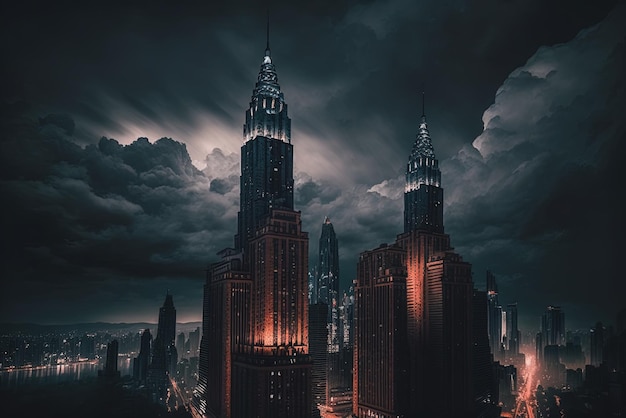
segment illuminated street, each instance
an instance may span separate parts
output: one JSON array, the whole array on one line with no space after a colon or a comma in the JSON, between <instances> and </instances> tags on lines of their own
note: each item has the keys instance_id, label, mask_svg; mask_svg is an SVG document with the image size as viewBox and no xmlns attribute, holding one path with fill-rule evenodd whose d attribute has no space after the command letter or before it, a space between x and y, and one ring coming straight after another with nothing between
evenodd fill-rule
<instances>
[{"instance_id":1,"label":"illuminated street","mask_svg":"<svg viewBox=\"0 0 626 418\"><path fill-rule=\"evenodd\" d=\"M168 411L171 412L177 410L183 409L188 410L189 400L174 378L170 377L170 385L168 389L168 392L166 404Z\"/></svg>"},{"instance_id":2,"label":"illuminated street","mask_svg":"<svg viewBox=\"0 0 626 418\"><path fill-rule=\"evenodd\" d=\"M535 393L535 389L539 383L537 380L537 370L538 366L533 355L526 355L526 361L525 374L523 378L523 382L518 392L518 397L516 403L515 411L513 416L523 418L535 418L535 410L536 406Z\"/></svg>"}]
</instances>

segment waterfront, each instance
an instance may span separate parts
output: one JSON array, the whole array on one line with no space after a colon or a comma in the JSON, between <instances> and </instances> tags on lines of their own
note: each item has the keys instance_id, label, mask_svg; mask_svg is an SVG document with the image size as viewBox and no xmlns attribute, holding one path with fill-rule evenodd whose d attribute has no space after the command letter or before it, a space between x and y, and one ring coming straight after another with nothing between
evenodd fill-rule
<instances>
[{"instance_id":1,"label":"waterfront","mask_svg":"<svg viewBox=\"0 0 626 418\"><path fill-rule=\"evenodd\" d=\"M100 360L90 360L56 365L15 368L0 370L0 389L12 388L25 385L34 385L53 384L65 382L77 381L98 376L98 370L102 369L104 365L104 360L101 365ZM120 357L118 363L118 369L122 376L130 374L131 368L131 359L127 357Z\"/></svg>"}]
</instances>

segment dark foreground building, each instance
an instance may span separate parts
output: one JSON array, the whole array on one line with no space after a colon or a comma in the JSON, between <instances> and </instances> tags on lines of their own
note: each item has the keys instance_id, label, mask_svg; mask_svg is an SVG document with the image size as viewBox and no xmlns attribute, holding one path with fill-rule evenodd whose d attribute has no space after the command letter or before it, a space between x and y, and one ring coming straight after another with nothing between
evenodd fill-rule
<instances>
[{"instance_id":1,"label":"dark foreground building","mask_svg":"<svg viewBox=\"0 0 626 418\"><path fill-rule=\"evenodd\" d=\"M268 42L243 128L244 143L241 149L240 206L235 247L220 251L221 260L209 266L204 290L203 329L200 351L199 376L193 400L194 414L201 417L309 417L311 410L311 361L308 344L308 300L307 296L308 234L301 229L300 212L293 210L293 151L290 120L271 55Z\"/></svg>"}]
</instances>

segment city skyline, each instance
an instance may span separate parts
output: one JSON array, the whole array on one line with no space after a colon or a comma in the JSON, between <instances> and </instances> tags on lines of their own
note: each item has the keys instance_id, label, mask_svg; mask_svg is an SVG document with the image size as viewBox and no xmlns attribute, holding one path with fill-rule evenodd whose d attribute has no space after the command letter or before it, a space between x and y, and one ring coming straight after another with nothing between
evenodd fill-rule
<instances>
[{"instance_id":1,"label":"city skyline","mask_svg":"<svg viewBox=\"0 0 626 418\"><path fill-rule=\"evenodd\" d=\"M425 18L410 4L372 2L331 10L272 5L272 50L293 119L295 208L302 211L303 229L316 238L325 215L333 220L340 245L342 290L355 278L359 252L394 240L401 224L406 156L417 134L424 90L425 108L444 179L446 230L456 251L472 264L475 286L483 289L486 268L497 277L501 304L518 303L520 329L537 328L546 305L561 305L567 314L566 327L591 327L598 321L613 323L625 285L618 280L619 236L623 231L617 155L623 146L624 122L618 117L626 96L618 78L624 68L624 57L617 54L625 14L623 1L607 16L613 2L601 3L597 11L583 17L581 5L572 4L570 22L557 22L526 40L505 31L515 48L508 50L488 29L461 40L455 32L474 23L500 19L493 31L505 30L514 13L505 7L491 10L432 8L430 16L440 27ZM87 11L71 10L75 25L64 26L50 35L48 48L32 29L44 30L51 23L42 15L26 19L24 10L4 31L15 36L16 44L4 46L12 59L3 77L14 82L3 100L9 137L3 144L2 192L10 197L8 239L14 244L5 258L3 286L15 297L0 309L2 322L74 322L74 311L85 318L124 322L152 318L166 288L176 295L179 317L184 321L201 319L203 272L219 250L231 245L237 221L241 116L265 41L264 11L253 9L237 12L226 7L193 17L190 10L128 10L110 35L87 29ZM31 103L28 115L41 125L36 135L13 123L17 121L15 99ZM526 29L541 10L532 2L518 25ZM120 147L111 141L100 142L100 148L77 148L98 143L102 135L132 147ZM589 298L590 282L606 299ZM76 128L65 118L44 118L48 114L70 114ZM51 65L49 71L30 67L38 60ZM399 39L411 39L402 47L386 48ZM434 46L421 41L421 35L434 35ZM168 57L168 65L158 66L158 56ZM545 19L557 17L557 10L548 9ZM163 26L167 11L173 12L173 20ZM79 41L70 35L84 32L87 36ZM180 143L156 140L164 136ZM460 53L452 45L468 47ZM388 19L375 19L382 12Z\"/></svg>"}]
</instances>

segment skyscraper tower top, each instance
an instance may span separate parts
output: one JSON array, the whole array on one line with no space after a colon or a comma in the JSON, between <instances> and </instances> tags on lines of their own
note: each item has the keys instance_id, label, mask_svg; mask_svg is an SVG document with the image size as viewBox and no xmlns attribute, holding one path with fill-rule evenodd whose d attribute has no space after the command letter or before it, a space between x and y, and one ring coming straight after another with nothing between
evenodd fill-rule
<instances>
[{"instance_id":1,"label":"skyscraper tower top","mask_svg":"<svg viewBox=\"0 0 626 418\"><path fill-rule=\"evenodd\" d=\"M425 108L425 96L422 92L422 112L421 121L419 127L418 133L412 150L410 159L413 159L417 157L424 157L435 158L434 149L431 140L428 128L426 121Z\"/></svg>"},{"instance_id":2,"label":"skyscraper tower top","mask_svg":"<svg viewBox=\"0 0 626 418\"><path fill-rule=\"evenodd\" d=\"M293 210L293 147L291 143L291 123L287 111L287 105L281 92L275 67L270 57L269 40L269 19L268 21L267 44L263 61L253 93L249 108L246 113L243 129L243 144L241 153L240 210L238 220L238 233L235 238L235 248L246 252L249 240L272 209L282 209Z\"/></svg>"},{"instance_id":3,"label":"skyscraper tower top","mask_svg":"<svg viewBox=\"0 0 626 418\"><path fill-rule=\"evenodd\" d=\"M253 139L258 136L263 136L273 139L277 139L291 144L291 129L290 120L287 113L287 108L282 91L278 82L278 77L275 65L272 61L269 40L269 16L268 14L267 31L267 39L265 52L254 89L252 95L249 109L246 113L246 121L243 128L244 143Z\"/></svg>"},{"instance_id":4,"label":"skyscraper tower top","mask_svg":"<svg viewBox=\"0 0 626 418\"><path fill-rule=\"evenodd\" d=\"M319 241L319 253L317 275L317 296L316 301L332 306L337 303L339 292L339 271L338 240L333 225L328 217L325 217Z\"/></svg>"},{"instance_id":5,"label":"skyscraper tower top","mask_svg":"<svg viewBox=\"0 0 626 418\"><path fill-rule=\"evenodd\" d=\"M443 190L441 186L441 174L435 154L426 120L423 93L422 98L422 116L417 135L410 154L406 172L405 195L405 232L416 230L425 230L430 232L443 233Z\"/></svg>"}]
</instances>

